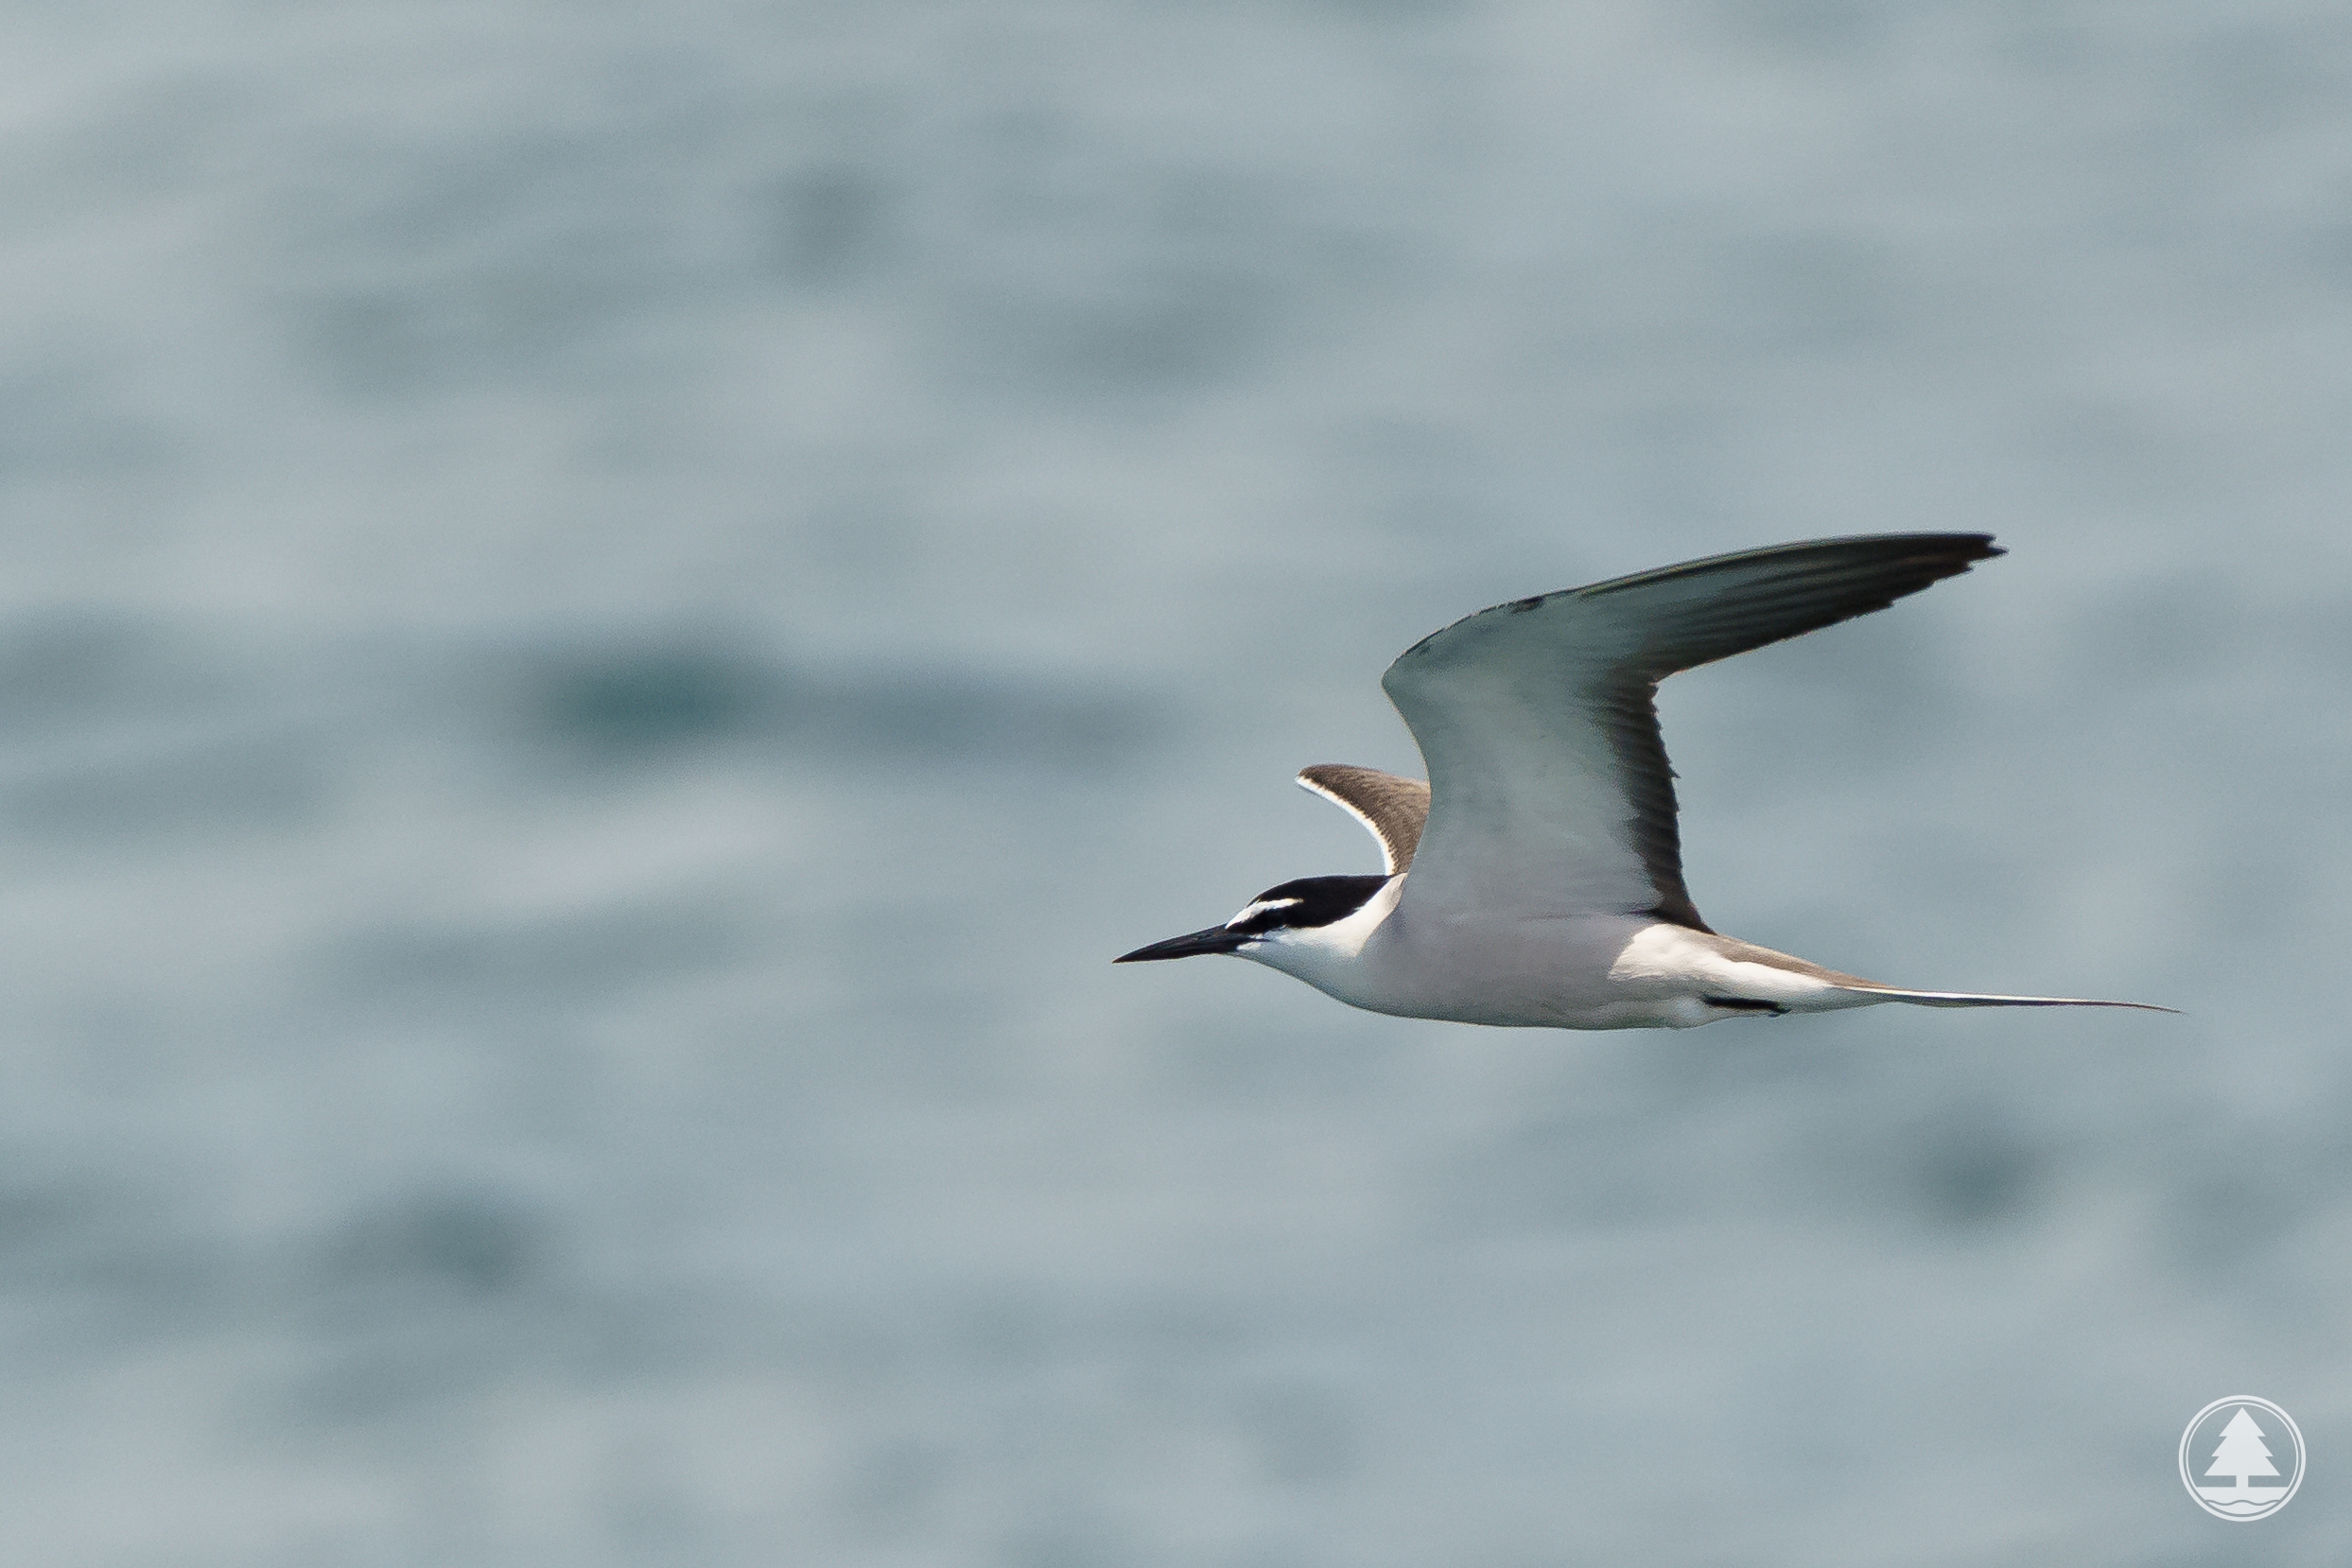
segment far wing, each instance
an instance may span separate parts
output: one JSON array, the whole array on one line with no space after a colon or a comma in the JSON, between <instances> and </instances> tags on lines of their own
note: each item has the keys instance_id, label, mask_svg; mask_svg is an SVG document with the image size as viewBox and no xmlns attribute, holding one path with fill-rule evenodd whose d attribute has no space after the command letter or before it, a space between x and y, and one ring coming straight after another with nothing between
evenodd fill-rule
<instances>
[{"instance_id":1,"label":"far wing","mask_svg":"<svg viewBox=\"0 0 2352 1568\"><path fill-rule=\"evenodd\" d=\"M1637 911L1706 931L1682 881L1674 787L1653 705L1656 684L1668 674L1868 613L2000 553L1983 534L1874 535L1793 544L1712 558L1493 607L1455 623L1408 649L1385 672L1382 685L1414 734L1427 766L1433 801L1403 899L1426 910L1490 908L1529 915Z\"/></svg>"},{"instance_id":2,"label":"far wing","mask_svg":"<svg viewBox=\"0 0 2352 1568\"><path fill-rule=\"evenodd\" d=\"M1428 812L1431 792L1428 783L1368 768L1337 764L1320 764L1302 770L1297 776L1299 785L1347 810L1370 831L1382 846L1386 873L1392 876L1411 866Z\"/></svg>"}]
</instances>

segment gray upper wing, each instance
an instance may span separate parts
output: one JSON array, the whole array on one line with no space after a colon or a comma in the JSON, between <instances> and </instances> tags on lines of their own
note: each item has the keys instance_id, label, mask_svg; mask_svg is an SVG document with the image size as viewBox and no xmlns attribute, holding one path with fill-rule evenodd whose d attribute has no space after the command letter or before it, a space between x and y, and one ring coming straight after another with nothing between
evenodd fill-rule
<instances>
[{"instance_id":1,"label":"gray upper wing","mask_svg":"<svg viewBox=\"0 0 2352 1568\"><path fill-rule=\"evenodd\" d=\"M1655 714L1655 686L1666 675L1876 610L2000 552L1984 534L1911 534L1817 540L1716 557L1495 606L1427 636L1394 661L1382 684L1415 736L1427 766L1433 799L1403 899L1425 908L1493 908L1529 915L1639 911L1706 931L1683 883L1672 778Z\"/></svg>"},{"instance_id":2,"label":"gray upper wing","mask_svg":"<svg viewBox=\"0 0 2352 1568\"><path fill-rule=\"evenodd\" d=\"M1322 763L1303 770L1297 775L1299 785L1335 803L1356 817L1381 844L1387 874L1393 876L1411 866L1429 810L1431 792L1428 783L1364 767Z\"/></svg>"}]
</instances>

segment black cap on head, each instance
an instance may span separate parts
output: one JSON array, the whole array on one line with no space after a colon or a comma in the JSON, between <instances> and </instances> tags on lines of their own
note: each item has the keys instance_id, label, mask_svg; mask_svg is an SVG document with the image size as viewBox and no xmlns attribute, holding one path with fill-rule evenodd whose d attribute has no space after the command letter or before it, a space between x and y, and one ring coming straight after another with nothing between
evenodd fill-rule
<instances>
[{"instance_id":1,"label":"black cap on head","mask_svg":"<svg viewBox=\"0 0 2352 1568\"><path fill-rule=\"evenodd\" d=\"M1114 959L1115 964L1238 951L1254 938L1278 929L1311 929L1330 925L1360 910L1389 880L1385 875L1320 877L1296 880L1265 891L1229 923L1152 944Z\"/></svg>"}]
</instances>

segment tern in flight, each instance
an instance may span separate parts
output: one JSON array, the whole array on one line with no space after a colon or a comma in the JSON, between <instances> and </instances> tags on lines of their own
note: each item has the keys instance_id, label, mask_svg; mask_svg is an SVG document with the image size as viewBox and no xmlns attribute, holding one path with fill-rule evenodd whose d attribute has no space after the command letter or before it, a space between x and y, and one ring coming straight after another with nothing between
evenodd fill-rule
<instances>
[{"instance_id":1,"label":"tern in flight","mask_svg":"<svg viewBox=\"0 0 2352 1568\"><path fill-rule=\"evenodd\" d=\"M2155 1007L2141 1003L1913 989L1882 984L1716 932L1699 915L1683 882L1673 785L1653 700L1665 676L1873 611L2002 553L1985 534L1873 535L1791 544L1701 560L1493 606L1421 639L1390 665L1382 685L1420 745L1428 782L1343 764L1308 767L1298 782L1357 816L1382 845L1384 874L1305 878L1267 889L1224 924L1141 948L1116 963L1233 953L1292 975L1347 1003L1382 1013L1490 1025L1605 1029L1698 1026L1724 1019L1826 1011L1889 1002L1948 1007L2046 1006Z\"/></svg>"}]
</instances>

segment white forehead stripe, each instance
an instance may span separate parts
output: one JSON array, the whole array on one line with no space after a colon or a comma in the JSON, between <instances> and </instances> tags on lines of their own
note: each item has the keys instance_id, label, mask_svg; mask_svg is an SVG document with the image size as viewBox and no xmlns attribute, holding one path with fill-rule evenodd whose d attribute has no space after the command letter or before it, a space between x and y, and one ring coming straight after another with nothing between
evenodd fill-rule
<instances>
[{"instance_id":1,"label":"white forehead stripe","mask_svg":"<svg viewBox=\"0 0 2352 1568\"><path fill-rule=\"evenodd\" d=\"M1303 901L1296 897L1287 897L1280 898L1256 900L1238 913L1225 923L1228 928L1236 926L1259 915L1299 904Z\"/></svg>"}]
</instances>

